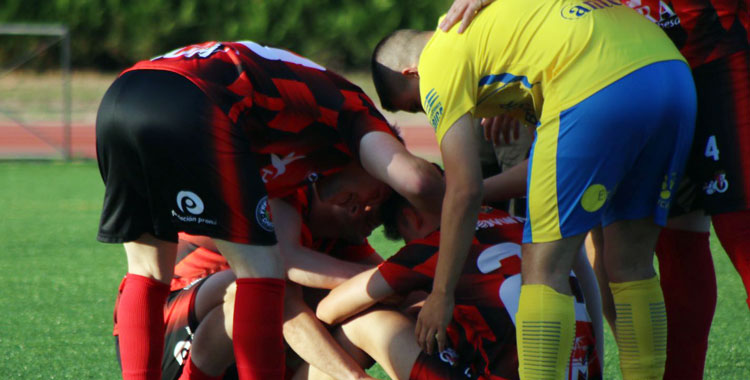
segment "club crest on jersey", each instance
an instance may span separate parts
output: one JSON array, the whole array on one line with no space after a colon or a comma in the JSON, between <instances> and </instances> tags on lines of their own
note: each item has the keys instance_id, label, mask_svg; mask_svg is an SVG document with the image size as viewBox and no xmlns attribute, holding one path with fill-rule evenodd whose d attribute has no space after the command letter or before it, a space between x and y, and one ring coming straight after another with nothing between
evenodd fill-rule
<instances>
[{"instance_id":1,"label":"club crest on jersey","mask_svg":"<svg viewBox=\"0 0 750 380\"><path fill-rule=\"evenodd\" d=\"M568 20L576 20L581 18L593 11L601 9L610 8L614 6L620 6L624 4L617 0L590 0L588 1L583 1L570 5L571 4L566 5L561 8L561 17Z\"/></svg>"},{"instance_id":2,"label":"club crest on jersey","mask_svg":"<svg viewBox=\"0 0 750 380\"><path fill-rule=\"evenodd\" d=\"M728 190L729 186L729 182L726 178L726 174L722 172L715 175L714 179L704 184L704 190L707 195L719 194L724 193Z\"/></svg>"},{"instance_id":3,"label":"club crest on jersey","mask_svg":"<svg viewBox=\"0 0 750 380\"><path fill-rule=\"evenodd\" d=\"M255 214L256 216L256 220L261 227L268 232L272 232L274 228L271 220L270 209L268 205L268 198L269 197L265 196L260 199L256 206Z\"/></svg>"},{"instance_id":4,"label":"club crest on jersey","mask_svg":"<svg viewBox=\"0 0 750 380\"><path fill-rule=\"evenodd\" d=\"M429 91L425 97L424 102L425 107L428 119L432 127L436 130L441 118L443 114L444 109L441 102L439 100L439 96L434 88Z\"/></svg>"}]
</instances>

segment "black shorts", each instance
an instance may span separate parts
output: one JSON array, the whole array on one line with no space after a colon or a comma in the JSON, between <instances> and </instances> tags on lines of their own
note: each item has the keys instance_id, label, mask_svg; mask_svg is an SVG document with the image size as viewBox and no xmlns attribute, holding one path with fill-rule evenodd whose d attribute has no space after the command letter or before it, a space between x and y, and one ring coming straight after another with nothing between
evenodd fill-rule
<instances>
[{"instance_id":1,"label":"black shorts","mask_svg":"<svg viewBox=\"0 0 750 380\"><path fill-rule=\"evenodd\" d=\"M677 193L676 201L672 205L671 216L677 216L692 211L702 209L709 214L715 214L750 209L750 50L745 50L710 62L695 68L693 72L697 93L698 109L694 139L684 178Z\"/></svg>"},{"instance_id":2,"label":"black shorts","mask_svg":"<svg viewBox=\"0 0 750 380\"><path fill-rule=\"evenodd\" d=\"M271 245L277 242L266 207L267 193L256 164L257 156L251 150L247 135L191 81L175 73L152 70L139 70L125 73L114 82L104 96L98 112L96 126L97 152L99 167L105 186L105 193L97 240L113 243L133 241L146 232L162 240L177 242L177 231L209 236L244 244Z\"/></svg>"}]
</instances>

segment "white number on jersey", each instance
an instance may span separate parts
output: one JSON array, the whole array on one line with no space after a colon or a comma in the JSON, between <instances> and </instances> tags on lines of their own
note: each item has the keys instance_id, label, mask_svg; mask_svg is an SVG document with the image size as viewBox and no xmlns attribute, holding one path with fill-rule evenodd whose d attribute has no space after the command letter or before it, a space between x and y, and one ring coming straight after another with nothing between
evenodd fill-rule
<instances>
[{"instance_id":1,"label":"white number on jersey","mask_svg":"<svg viewBox=\"0 0 750 380\"><path fill-rule=\"evenodd\" d=\"M306 58L297 55L288 51L281 49L264 46L251 41L238 41L247 47L255 53L264 58L270 60L278 60L301 65L307 67L325 71L326 68Z\"/></svg>"}]
</instances>

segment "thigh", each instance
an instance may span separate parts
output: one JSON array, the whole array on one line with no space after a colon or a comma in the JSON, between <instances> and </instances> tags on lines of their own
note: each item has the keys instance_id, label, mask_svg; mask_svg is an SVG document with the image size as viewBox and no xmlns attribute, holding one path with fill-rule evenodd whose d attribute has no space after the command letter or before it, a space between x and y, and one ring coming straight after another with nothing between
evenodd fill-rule
<instances>
[{"instance_id":1,"label":"thigh","mask_svg":"<svg viewBox=\"0 0 750 380\"><path fill-rule=\"evenodd\" d=\"M635 218L655 214L665 176L674 174L670 179L677 180L682 170L693 131L695 102L692 81L688 67L677 60L647 66L622 78L574 106L557 114L543 114L529 162L527 223L523 242L546 242L583 233L603 222L625 218ZM645 103L633 97L632 93L652 92L652 99ZM664 82L664 89L657 91L652 88L654 77ZM662 205L668 208L671 193Z\"/></svg>"},{"instance_id":2,"label":"thigh","mask_svg":"<svg viewBox=\"0 0 750 380\"><path fill-rule=\"evenodd\" d=\"M104 99L97 123L97 146L101 171L105 184L105 201L100 228L100 239L108 241L131 240L146 231L163 240L175 241L177 230L244 243L271 245L276 241L265 206L267 199L265 186L257 168L257 156L251 151L247 134L238 127L196 86L186 78L170 72L142 70L126 73L117 80Z\"/></svg>"},{"instance_id":3,"label":"thigh","mask_svg":"<svg viewBox=\"0 0 750 380\"><path fill-rule=\"evenodd\" d=\"M698 114L694 144L686 174L693 182L698 200L697 204L711 214L750 209L750 51L745 50L698 67L694 71L694 75L698 97Z\"/></svg>"}]
</instances>

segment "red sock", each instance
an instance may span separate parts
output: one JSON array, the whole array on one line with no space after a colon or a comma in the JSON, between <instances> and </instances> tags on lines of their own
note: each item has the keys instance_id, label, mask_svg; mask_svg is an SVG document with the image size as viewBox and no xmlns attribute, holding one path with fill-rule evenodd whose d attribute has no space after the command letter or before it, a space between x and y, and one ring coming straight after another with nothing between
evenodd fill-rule
<instances>
[{"instance_id":1,"label":"red sock","mask_svg":"<svg viewBox=\"0 0 750 380\"><path fill-rule=\"evenodd\" d=\"M715 232L719 240L742 279L746 290L748 307L750 308L750 210L741 211L721 214L712 216L712 220Z\"/></svg>"},{"instance_id":2,"label":"red sock","mask_svg":"<svg viewBox=\"0 0 750 380\"><path fill-rule=\"evenodd\" d=\"M178 380L221 380L223 377L223 373L216 376L211 376L206 374L192 362L190 354L188 354L185 364L183 366L183 370L181 375Z\"/></svg>"},{"instance_id":3,"label":"red sock","mask_svg":"<svg viewBox=\"0 0 750 380\"><path fill-rule=\"evenodd\" d=\"M143 276L127 273L124 288L119 300L117 315L117 320L119 335L119 342L122 364L122 374L124 380L146 379L151 380L161 380L161 364L164 342L164 305L170 290L169 285Z\"/></svg>"},{"instance_id":4,"label":"red sock","mask_svg":"<svg viewBox=\"0 0 750 380\"><path fill-rule=\"evenodd\" d=\"M709 233L676 230L664 228L661 232L656 248L657 255L659 262L660 280L664 296L667 315L667 353L666 368L664 376L665 380L677 379L681 380L702 379L707 349L709 332L715 309L717 297L716 288L716 279L709 244Z\"/></svg>"},{"instance_id":5,"label":"red sock","mask_svg":"<svg viewBox=\"0 0 750 380\"><path fill-rule=\"evenodd\" d=\"M285 281L281 279L267 278L241 278L236 280L236 287L235 306L233 320L233 345L238 373L241 380L282 380L284 376L284 354L282 330L283 316L283 300L285 285Z\"/></svg>"}]
</instances>

